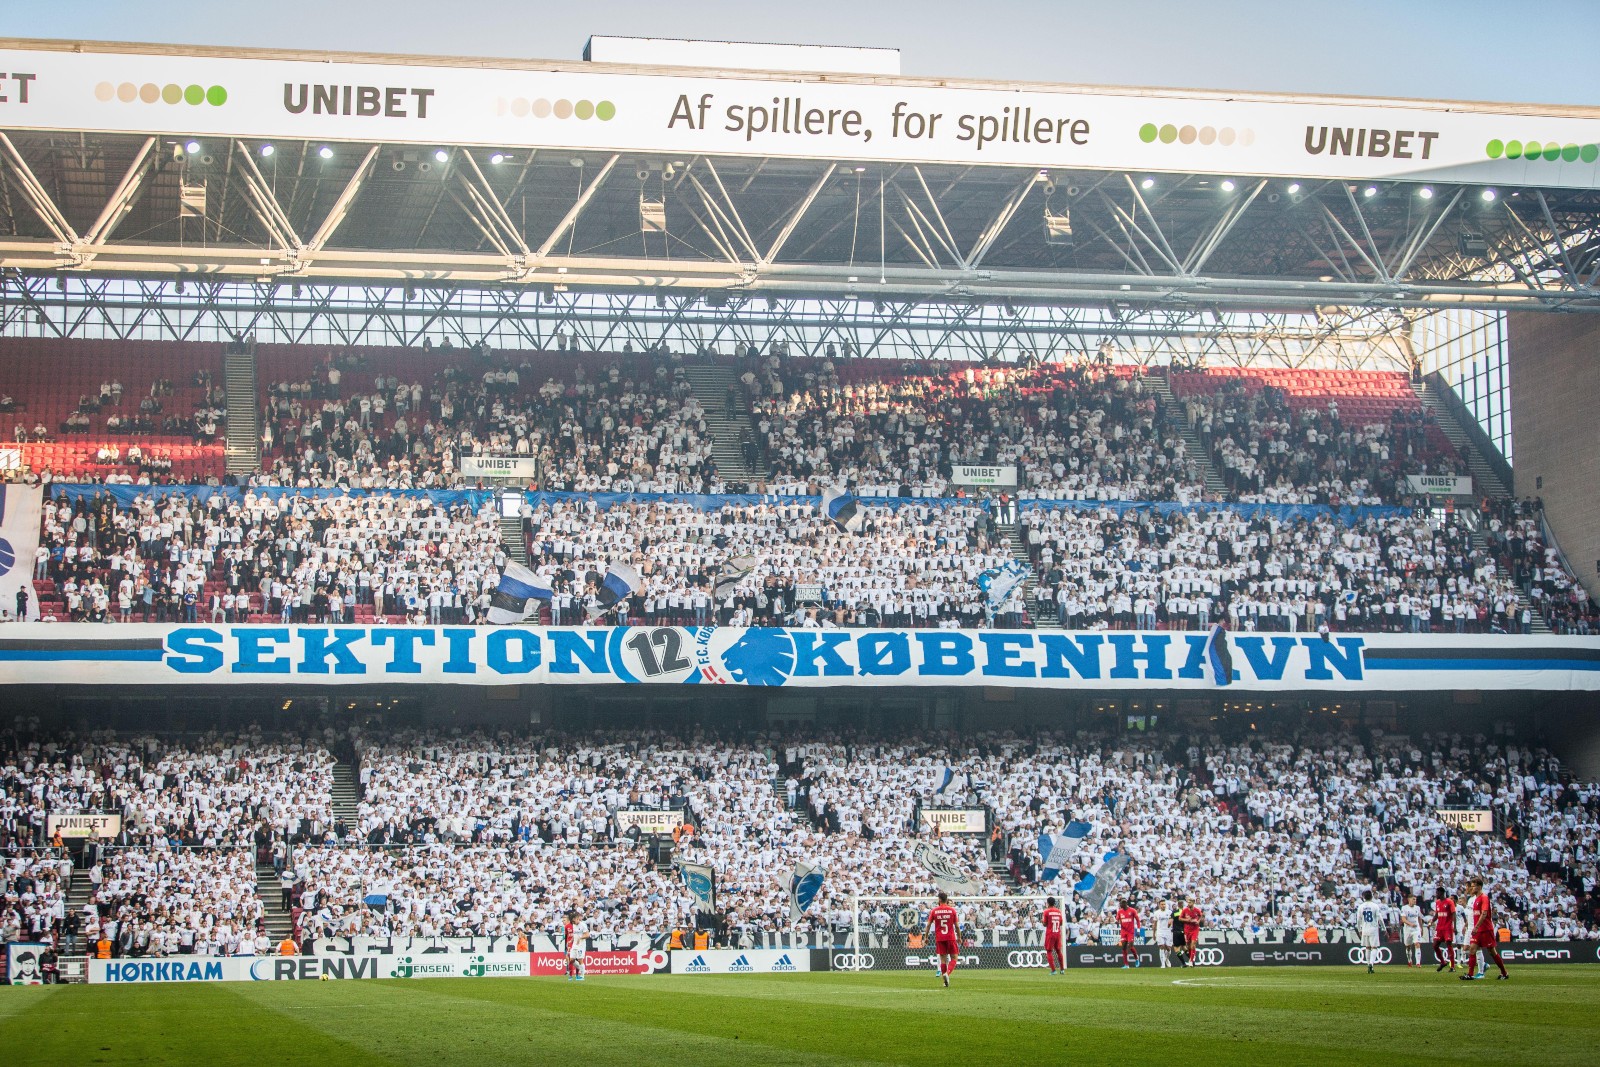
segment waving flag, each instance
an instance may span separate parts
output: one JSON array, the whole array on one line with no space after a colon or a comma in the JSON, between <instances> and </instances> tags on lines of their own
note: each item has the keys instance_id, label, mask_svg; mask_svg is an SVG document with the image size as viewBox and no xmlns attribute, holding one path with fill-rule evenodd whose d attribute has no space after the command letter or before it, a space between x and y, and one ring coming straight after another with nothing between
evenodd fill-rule
<instances>
[{"instance_id":1,"label":"waving flag","mask_svg":"<svg viewBox=\"0 0 1600 1067\"><path fill-rule=\"evenodd\" d=\"M690 895L694 898L697 912L704 914L715 913L715 874L713 868L708 865L683 862L679 866L680 875Z\"/></svg>"},{"instance_id":2,"label":"waving flag","mask_svg":"<svg viewBox=\"0 0 1600 1067\"><path fill-rule=\"evenodd\" d=\"M535 601L552 599L552 591L537 575L526 567L513 562L507 562L496 589L492 595L487 617L490 624L503 625L519 623L528 617Z\"/></svg>"},{"instance_id":3,"label":"waving flag","mask_svg":"<svg viewBox=\"0 0 1600 1067\"><path fill-rule=\"evenodd\" d=\"M26 602L17 614L18 621L36 621L41 617L38 598L32 587L32 577L41 526L43 491L42 487L17 484L2 484L0 488L0 607L9 612L16 611L18 592L25 594Z\"/></svg>"},{"instance_id":4,"label":"waving flag","mask_svg":"<svg viewBox=\"0 0 1600 1067\"><path fill-rule=\"evenodd\" d=\"M1091 883L1086 890L1082 890L1084 906L1092 913L1097 914L1103 910L1108 897L1131 861L1127 854L1113 851L1105 854L1104 860L1093 874L1086 880Z\"/></svg>"},{"instance_id":5,"label":"waving flag","mask_svg":"<svg viewBox=\"0 0 1600 1067\"><path fill-rule=\"evenodd\" d=\"M954 895L978 895L981 891L981 886L955 862L944 853L925 842L918 842L914 848L913 855L915 860L932 875L939 890Z\"/></svg>"},{"instance_id":6,"label":"waving flag","mask_svg":"<svg viewBox=\"0 0 1600 1067\"><path fill-rule=\"evenodd\" d=\"M731 595L738 584L754 569L756 562L755 557L739 557L726 560L720 565L713 579L713 596L720 601Z\"/></svg>"},{"instance_id":7,"label":"waving flag","mask_svg":"<svg viewBox=\"0 0 1600 1067\"><path fill-rule=\"evenodd\" d=\"M850 533L859 533L865 521L865 511L856 497L841 489L828 489L821 494L821 513L841 529Z\"/></svg>"},{"instance_id":8,"label":"waving flag","mask_svg":"<svg viewBox=\"0 0 1600 1067\"><path fill-rule=\"evenodd\" d=\"M1212 629L1206 645L1206 657L1216 684L1220 686L1230 685L1233 676L1231 654L1225 627L1218 623Z\"/></svg>"},{"instance_id":9,"label":"waving flag","mask_svg":"<svg viewBox=\"0 0 1600 1067\"><path fill-rule=\"evenodd\" d=\"M1041 858L1041 879L1049 883L1059 876L1072 852L1092 828L1090 823L1078 821L1068 822L1065 832L1058 834L1042 834L1039 840L1038 847Z\"/></svg>"},{"instance_id":10,"label":"waving flag","mask_svg":"<svg viewBox=\"0 0 1600 1067\"><path fill-rule=\"evenodd\" d=\"M986 570L977 577L976 583L991 608L999 609L1014 592L1025 583L1029 575L1029 569L1023 564L1017 561L1011 561L1002 566Z\"/></svg>"},{"instance_id":11,"label":"waving flag","mask_svg":"<svg viewBox=\"0 0 1600 1067\"><path fill-rule=\"evenodd\" d=\"M797 922L819 893L825 878L825 873L812 865L802 862L797 862L792 875L789 888L792 921Z\"/></svg>"},{"instance_id":12,"label":"waving flag","mask_svg":"<svg viewBox=\"0 0 1600 1067\"><path fill-rule=\"evenodd\" d=\"M640 577L636 569L627 564L611 563L596 593L602 611L607 610L639 588Z\"/></svg>"},{"instance_id":13,"label":"waving flag","mask_svg":"<svg viewBox=\"0 0 1600 1067\"><path fill-rule=\"evenodd\" d=\"M934 796L942 795L954 785L958 774L952 767L942 767L934 774Z\"/></svg>"}]
</instances>

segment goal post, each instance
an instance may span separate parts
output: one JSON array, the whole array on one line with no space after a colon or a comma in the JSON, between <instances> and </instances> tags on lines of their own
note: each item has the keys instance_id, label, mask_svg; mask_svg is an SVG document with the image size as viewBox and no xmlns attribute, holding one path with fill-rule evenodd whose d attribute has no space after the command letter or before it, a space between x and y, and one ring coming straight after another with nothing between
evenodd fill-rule
<instances>
[{"instance_id":1,"label":"goal post","mask_svg":"<svg viewBox=\"0 0 1600 1067\"><path fill-rule=\"evenodd\" d=\"M924 938L928 911L939 901L936 895L852 895L851 943L835 953L835 970L907 970L934 966L935 946ZM1011 953L1033 953L1040 957L1036 966L1045 967L1042 914L1048 897L1042 893L992 896L950 896L949 901L959 914L962 952L999 949Z\"/></svg>"}]
</instances>

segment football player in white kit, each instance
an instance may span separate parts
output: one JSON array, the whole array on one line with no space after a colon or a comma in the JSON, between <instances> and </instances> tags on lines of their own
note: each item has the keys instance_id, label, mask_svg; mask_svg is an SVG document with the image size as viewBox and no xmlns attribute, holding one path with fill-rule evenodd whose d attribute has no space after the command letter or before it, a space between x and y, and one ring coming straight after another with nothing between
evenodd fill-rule
<instances>
[{"instance_id":1,"label":"football player in white kit","mask_svg":"<svg viewBox=\"0 0 1600 1067\"><path fill-rule=\"evenodd\" d=\"M1383 910L1373 899L1373 892L1369 889L1363 891L1362 900L1357 909L1355 919L1360 941L1361 956L1357 963L1365 961L1369 975L1373 973L1380 942L1383 914Z\"/></svg>"},{"instance_id":2,"label":"football player in white kit","mask_svg":"<svg viewBox=\"0 0 1600 1067\"><path fill-rule=\"evenodd\" d=\"M1407 895L1406 902L1400 909L1400 925L1407 967L1422 967L1422 913L1415 894Z\"/></svg>"},{"instance_id":3,"label":"football player in white kit","mask_svg":"<svg viewBox=\"0 0 1600 1067\"><path fill-rule=\"evenodd\" d=\"M1172 967L1171 957L1173 946L1172 908L1169 902L1163 901L1156 910L1155 927L1155 937L1162 968Z\"/></svg>"}]
</instances>

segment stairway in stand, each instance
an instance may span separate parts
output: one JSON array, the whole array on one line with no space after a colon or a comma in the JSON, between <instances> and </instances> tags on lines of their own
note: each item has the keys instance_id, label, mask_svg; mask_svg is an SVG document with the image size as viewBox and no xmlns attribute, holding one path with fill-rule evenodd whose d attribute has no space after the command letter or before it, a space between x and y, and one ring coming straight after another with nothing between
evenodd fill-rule
<instances>
[{"instance_id":1,"label":"stairway in stand","mask_svg":"<svg viewBox=\"0 0 1600 1067\"><path fill-rule=\"evenodd\" d=\"M258 862L256 866L256 888L263 905L266 934L275 952L277 943L292 935L293 923L290 911L283 907L283 885L275 869L270 863L262 864Z\"/></svg>"},{"instance_id":2,"label":"stairway in stand","mask_svg":"<svg viewBox=\"0 0 1600 1067\"><path fill-rule=\"evenodd\" d=\"M227 408L225 456L225 470L232 475L248 475L260 469L261 455L261 412L258 393L256 358L253 344L233 343L228 345L223 358L223 379Z\"/></svg>"},{"instance_id":3,"label":"stairway in stand","mask_svg":"<svg viewBox=\"0 0 1600 1067\"><path fill-rule=\"evenodd\" d=\"M1461 425L1452 408L1433 384L1426 382L1412 385L1426 409L1432 414L1441 430L1464 459L1473 478L1476 494L1494 499L1504 499L1511 496L1510 489L1475 446L1471 438Z\"/></svg>"},{"instance_id":4,"label":"stairway in stand","mask_svg":"<svg viewBox=\"0 0 1600 1067\"><path fill-rule=\"evenodd\" d=\"M1171 390L1166 369L1161 367L1144 379L1156 394L1162 409L1179 428L1181 436L1185 443L1187 454L1191 461L1198 464L1207 493L1219 498L1226 496L1226 485L1214 465L1210 455L1199 438L1197 431L1189 422L1184 408Z\"/></svg>"},{"instance_id":5,"label":"stairway in stand","mask_svg":"<svg viewBox=\"0 0 1600 1067\"><path fill-rule=\"evenodd\" d=\"M331 806L336 823L342 823L347 832L356 832L359 824L358 808L360 797L360 790L357 769L354 765L341 761L334 765L331 792Z\"/></svg>"},{"instance_id":6,"label":"stairway in stand","mask_svg":"<svg viewBox=\"0 0 1600 1067\"><path fill-rule=\"evenodd\" d=\"M759 461L753 468L746 463L741 450L742 439L747 434L754 436L754 431L748 418L740 411L728 411L728 396L731 388L739 396L743 395L738 369L718 364L688 364L684 370L694 395L704 410L706 426L713 439L713 454L723 482L742 482L748 484L765 481L770 473Z\"/></svg>"},{"instance_id":7,"label":"stairway in stand","mask_svg":"<svg viewBox=\"0 0 1600 1067\"><path fill-rule=\"evenodd\" d=\"M1049 623L1054 624L1056 620L1056 606L1054 600L1041 603L1034 599L1039 578L1031 562L1020 524L1014 524L1004 529L1008 549L1015 559L1029 568L1029 575L1024 584L1023 593L1027 614L1035 627Z\"/></svg>"},{"instance_id":8,"label":"stairway in stand","mask_svg":"<svg viewBox=\"0 0 1600 1067\"><path fill-rule=\"evenodd\" d=\"M502 517L498 521L502 544L509 559L525 567L529 562L522 517Z\"/></svg>"}]
</instances>

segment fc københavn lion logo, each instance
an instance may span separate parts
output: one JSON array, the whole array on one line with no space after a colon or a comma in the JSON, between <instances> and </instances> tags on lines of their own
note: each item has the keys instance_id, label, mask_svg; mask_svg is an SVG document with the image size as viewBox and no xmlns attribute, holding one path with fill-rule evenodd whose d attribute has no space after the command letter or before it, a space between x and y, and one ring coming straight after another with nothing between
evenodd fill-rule
<instances>
[{"instance_id":1,"label":"fc k\u00f8benhavn lion logo","mask_svg":"<svg viewBox=\"0 0 1600 1067\"><path fill-rule=\"evenodd\" d=\"M760 686L778 686L783 684L792 673L795 665L795 648L793 640L785 630L776 628L751 628L733 645L721 655L726 674L735 682Z\"/></svg>"}]
</instances>

